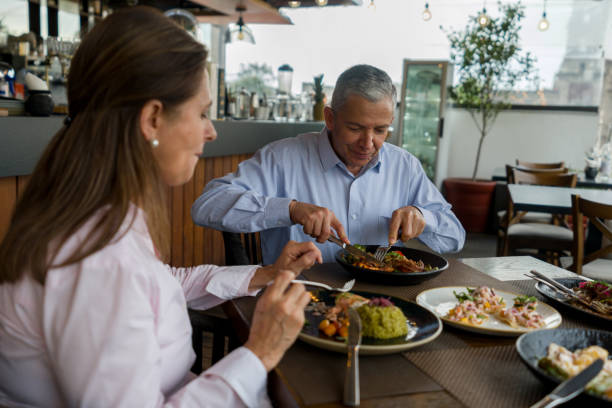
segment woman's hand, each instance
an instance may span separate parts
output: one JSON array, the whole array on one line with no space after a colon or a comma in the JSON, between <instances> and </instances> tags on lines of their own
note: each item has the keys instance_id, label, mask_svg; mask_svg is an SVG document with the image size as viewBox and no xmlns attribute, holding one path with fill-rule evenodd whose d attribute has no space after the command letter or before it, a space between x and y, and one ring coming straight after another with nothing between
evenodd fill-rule
<instances>
[{"instance_id":1,"label":"woman's hand","mask_svg":"<svg viewBox=\"0 0 612 408\"><path fill-rule=\"evenodd\" d=\"M316 262L322 263L322 256L320 251L313 242L304 242L300 243L293 241L289 241L283 249L275 263L258 269L255 273L249 285L249 290L255 290L266 286L269 282L275 278L280 270L286 270L292 272L296 276L300 274L302 270L309 268Z\"/></svg>"},{"instance_id":2,"label":"woman's hand","mask_svg":"<svg viewBox=\"0 0 612 408\"><path fill-rule=\"evenodd\" d=\"M249 337L244 346L249 349L261 360L267 371L273 369L281 359L285 352L294 342L304 323L304 309L310 300L310 295L301 284L290 284L294 276L292 271L279 271L273 282L265 291L257 303L253 317Z\"/></svg>"}]
</instances>

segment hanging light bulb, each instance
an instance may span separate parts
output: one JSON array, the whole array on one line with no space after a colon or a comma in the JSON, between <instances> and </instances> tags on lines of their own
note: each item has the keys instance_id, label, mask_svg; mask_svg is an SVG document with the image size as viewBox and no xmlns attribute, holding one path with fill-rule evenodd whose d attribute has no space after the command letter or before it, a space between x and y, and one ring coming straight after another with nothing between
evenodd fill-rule
<instances>
[{"instance_id":1,"label":"hanging light bulb","mask_svg":"<svg viewBox=\"0 0 612 408\"><path fill-rule=\"evenodd\" d=\"M429 4L427 3L425 3L425 7L422 13L422 17L424 21L428 21L432 18L432 14L430 10L429 9Z\"/></svg>"},{"instance_id":2,"label":"hanging light bulb","mask_svg":"<svg viewBox=\"0 0 612 408\"><path fill-rule=\"evenodd\" d=\"M328 2L328 0L315 0L315 3L320 7L326 6Z\"/></svg>"},{"instance_id":3,"label":"hanging light bulb","mask_svg":"<svg viewBox=\"0 0 612 408\"><path fill-rule=\"evenodd\" d=\"M242 13L246 11L246 7L240 4L236 7L236 11L240 14L238 20L236 24L233 28L227 30L225 36L225 43L230 43L237 40L239 41L243 41L255 44L255 40L253 35L249 27L247 27L243 20Z\"/></svg>"},{"instance_id":4,"label":"hanging light bulb","mask_svg":"<svg viewBox=\"0 0 612 408\"><path fill-rule=\"evenodd\" d=\"M368 5L368 9L372 11L373 12L377 11L376 10L376 6L374 2L374 0L370 0L370 1Z\"/></svg>"},{"instance_id":5,"label":"hanging light bulb","mask_svg":"<svg viewBox=\"0 0 612 408\"><path fill-rule=\"evenodd\" d=\"M484 27L485 26L489 24L490 20L489 16L486 13L486 0L485 0L483 4L483 8L480 14L478 15L477 20L480 26Z\"/></svg>"},{"instance_id":6,"label":"hanging light bulb","mask_svg":"<svg viewBox=\"0 0 612 408\"><path fill-rule=\"evenodd\" d=\"M288 1L288 5L292 8L297 8L301 5L301 1L297 1L291 0L293 1Z\"/></svg>"},{"instance_id":7,"label":"hanging light bulb","mask_svg":"<svg viewBox=\"0 0 612 408\"><path fill-rule=\"evenodd\" d=\"M543 10L542 17L538 23L538 29L541 31L545 31L549 28L550 24L547 18L545 17L547 16L546 11L546 0L544 0L544 5Z\"/></svg>"}]
</instances>

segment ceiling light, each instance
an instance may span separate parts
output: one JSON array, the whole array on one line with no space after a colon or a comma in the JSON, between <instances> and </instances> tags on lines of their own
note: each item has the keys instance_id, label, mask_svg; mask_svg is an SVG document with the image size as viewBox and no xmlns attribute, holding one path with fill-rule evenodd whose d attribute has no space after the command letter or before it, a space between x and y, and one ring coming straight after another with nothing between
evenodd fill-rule
<instances>
[{"instance_id":1,"label":"ceiling light","mask_svg":"<svg viewBox=\"0 0 612 408\"><path fill-rule=\"evenodd\" d=\"M486 13L486 0L485 0L483 4L483 8L480 14L478 15L477 20L478 24L483 27L489 24L490 20L489 16Z\"/></svg>"},{"instance_id":2,"label":"ceiling light","mask_svg":"<svg viewBox=\"0 0 612 408\"><path fill-rule=\"evenodd\" d=\"M235 10L239 13L239 17L235 27L231 28L226 31L225 39L225 43L229 43L237 41L244 41L255 45L254 37L249 27L246 26L243 19L242 14L247 9L242 5L238 5Z\"/></svg>"},{"instance_id":3,"label":"ceiling light","mask_svg":"<svg viewBox=\"0 0 612 408\"><path fill-rule=\"evenodd\" d=\"M292 8L296 8L300 7L301 3L301 1L297 1L293 0L292 1L288 1L288 5Z\"/></svg>"},{"instance_id":4,"label":"ceiling light","mask_svg":"<svg viewBox=\"0 0 612 408\"><path fill-rule=\"evenodd\" d=\"M546 17L547 16L546 11L546 0L544 0L544 5L543 10L542 17L538 23L538 29L541 31L545 31L549 29L550 24Z\"/></svg>"},{"instance_id":5,"label":"ceiling light","mask_svg":"<svg viewBox=\"0 0 612 408\"><path fill-rule=\"evenodd\" d=\"M315 3L320 7L326 6L328 2L328 0L315 0Z\"/></svg>"},{"instance_id":6,"label":"ceiling light","mask_svg":"<svg viewBox=\"0 0 612 408\"><path fill-rule=\"evenodd\" d=\"M430 10L429 9L429 4L427 3L425 3L425 7L422 13L422 17L424 21L428 21L432 18L432 14Z\"/></svg>"},{"instance_id":7,"label":"ceiling light","mask_svg":"<svg viewBox=\"0 0 612 408\"><path fill-rule=\"evenodd\" d=\"M369 4L368 5L368 9L374 12L376 11L376 6L374 2L374 0L370 0Z\"/></svg>"}]
</instances>

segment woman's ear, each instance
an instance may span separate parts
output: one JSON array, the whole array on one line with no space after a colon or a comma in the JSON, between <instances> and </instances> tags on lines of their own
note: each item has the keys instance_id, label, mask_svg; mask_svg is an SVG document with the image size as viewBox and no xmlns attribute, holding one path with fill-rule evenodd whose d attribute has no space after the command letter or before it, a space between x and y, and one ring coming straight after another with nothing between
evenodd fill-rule
<instances>
[{"instance_id":1,"label":"woman's ear","mask_svg":"<svg viewBox=\"0 0 612 408\"><path fill-rule=\"evenodd\" d=\"M163 104L158 100L154 99L146 102L140 112L140 116L139 120L141 132L147 142L150 142L158 138L158 133L159 133L162 121Z\"/></svg>"}]
</instances>

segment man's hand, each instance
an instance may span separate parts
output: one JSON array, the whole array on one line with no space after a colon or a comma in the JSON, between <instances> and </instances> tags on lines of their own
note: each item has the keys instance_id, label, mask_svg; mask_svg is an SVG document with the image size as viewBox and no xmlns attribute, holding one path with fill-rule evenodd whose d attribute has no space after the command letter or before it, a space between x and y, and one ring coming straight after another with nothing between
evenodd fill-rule
<instances>
[{"instance_id":1,"label":"man's hand","mask_svg":"<svg viewBox=\"0 0 612 408\"><path fill-rule=\"evenodd\" d=\"M315 238L320 243L324 243L332 233L332 228L336 232L339 239L346 243L350 243L343 226L338 220L332 211L326 208L311 204L296 201L292 201L289 206L290 217L293 222L302 225L305 233Z\"/></svg>"},{"instance_id":2,"label":"man's hand","mask_svg":"<svg viewBox=\"0 0 612 408\"><path fill-rule=\"evenodd\" d=\"M389 244L394 245L397 241L398 237L398 233L401 229L401 241L405 242L420 235L426 226L425 220L420 210L413 206L408 206L397 209L393 212L389 229Z\"/></svg>"}]
</instances>

